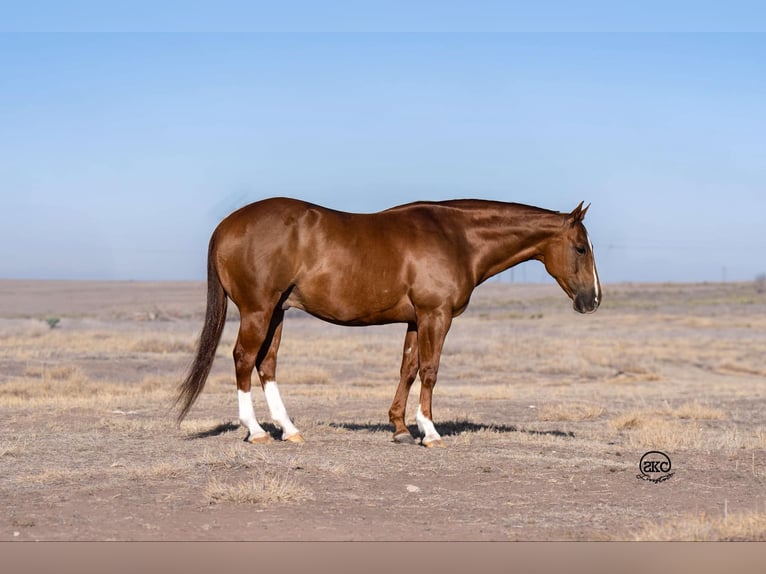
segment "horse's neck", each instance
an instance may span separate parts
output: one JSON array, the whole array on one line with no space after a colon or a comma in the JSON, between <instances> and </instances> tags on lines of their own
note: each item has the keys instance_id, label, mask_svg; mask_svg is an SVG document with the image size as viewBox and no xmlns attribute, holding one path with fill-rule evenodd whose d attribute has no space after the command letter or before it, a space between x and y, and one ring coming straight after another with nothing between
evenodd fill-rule
<instances>
[{"instance_id":1,"label":"horse's neck","mask_svg":"<svg viewBox=\"0 0 766 574\"><path fill-rule=\"evenodd\" d=\"M517 205L509 204L500 208L495 208L485 211L479 211L469 216L466 224L468 240L473 254L474 268L477 284L519 263L541 257L545 243L561 229L561 214Z\"/></svg>"}]
</instances>

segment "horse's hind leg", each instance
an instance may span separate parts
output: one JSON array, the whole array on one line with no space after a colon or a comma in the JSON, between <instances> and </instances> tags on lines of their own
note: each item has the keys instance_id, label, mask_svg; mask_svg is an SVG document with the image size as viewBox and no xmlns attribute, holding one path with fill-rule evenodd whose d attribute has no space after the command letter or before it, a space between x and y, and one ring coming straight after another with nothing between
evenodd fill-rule
<instances>
[{"instance_id":1,"label":"horse's hind leg","mask_svg":"<svg viewBox=\"0 0 766 574\"><path fill-rule=\"evenodd\" d=\"M304 442L302 436L291 420L282 401L276 380L276 373L277 355L281 339L284 311L279 307L273 314L269 330L270 337L264 343L265 353L261 361L259 353L258 374L265 394L271 417L275 424L282 429L282 439L292 442Z\"/></svg>"},{"instance_id":2,"label":"horse's hind leg","mask_svg":"<svg viewBox=\"0 0 766 574\"><path fill-rule=\"evenodd\" d=\"M411 387L417 375L419 366L419 356L416 325L411 323L408 328L403 347L402 362L400 372L400 380L389 413L390 422L394 425L394 432L393 441L399 443L414 443L414 439L405 425L405 418L406 406Z\"/></svg>"},{"instance_id":3,"label":"horse's hind leg","mask_svg":"<svg viewBox=\"0 0 766 574\"><path fill-rule=\"evenodd\" d=\"M238 336L233 352L238 392L239 420L248 430L247 442L260 443L271 441L271 437L259 424L254 413L251 390L251 378L259 353L267 335L272 314L263 311L253 312L245 312L241 310L240 326Z\"/></svg>"}]
</instances>

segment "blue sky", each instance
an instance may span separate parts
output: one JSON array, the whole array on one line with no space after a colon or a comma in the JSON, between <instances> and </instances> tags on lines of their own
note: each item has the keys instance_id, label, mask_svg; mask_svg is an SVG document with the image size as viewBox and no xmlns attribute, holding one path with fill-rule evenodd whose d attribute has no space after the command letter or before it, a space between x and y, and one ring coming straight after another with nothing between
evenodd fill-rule
<instances>
[{"instance_id":1,"label":"blue sky","mask_svg":"<svg viewBox=\"0 0 766 574\"><path fill-rule=\"evenodd\" d=\"M0 33L0 276L4 278L203 279L208 236L220 218L246 202L274 195L294 196L349 211L374 211L411 200L471 197L515 201L565 211L582 200L593 203L586 219L603 282L751 280L766 269L766 35L755 33L530 33L438 30L434 32L341 31L229 33ZM544 267L533 262L515 270L515 280L545 280ZM47 29L45 22L24 29Z\"/></svg>"}]
</instances>

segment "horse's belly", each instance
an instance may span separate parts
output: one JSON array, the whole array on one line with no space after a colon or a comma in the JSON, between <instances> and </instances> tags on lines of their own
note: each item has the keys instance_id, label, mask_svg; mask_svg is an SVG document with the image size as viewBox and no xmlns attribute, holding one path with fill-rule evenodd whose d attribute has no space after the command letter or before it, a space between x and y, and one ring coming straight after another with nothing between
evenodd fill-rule
<instances>
[{"instance_id":1,"label":"horse's belly","mask_svg":"<svg viewBox=\"0 0 766 574\"><path fill-rule=\"evenodd\" d=\"M326 321L344 325L367 325L415 321L414 307L404 293L394 293L383 290L331 288L327 289L311 286L295 286L283 304L283 308L297 308Z\"/></svg>"}]
</instances>

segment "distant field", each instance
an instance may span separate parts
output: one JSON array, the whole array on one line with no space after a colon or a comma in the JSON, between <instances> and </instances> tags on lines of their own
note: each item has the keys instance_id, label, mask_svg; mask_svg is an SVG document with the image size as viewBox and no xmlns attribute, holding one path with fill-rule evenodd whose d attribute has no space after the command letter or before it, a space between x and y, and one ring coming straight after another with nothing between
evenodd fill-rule
<instances>
[{"instance_id":1,"label":"distant field","mask_svg":"<svg viewBox=\"0 0 766 574\"><path fill-rule=\"evenodd\" d=\"M197 283L102 283L0 281L0 498L0 540L766 540L766 296L749 283L604 285L604 303L595 315L579 316L558 286L488 283L477 290L466 313L455 321L448 337L434 397L434 417L447 449L393 444L387 414L397 382L404 325L360 328L334 327L297 312L288 312L277 374L283 398L306 443L245 444L245 430L239 426L231 351L238 323L234 307L207 387L185 422L178 427L170 410L175 389L191 359L204 312L205 286ZM637 479L641 455L656 449L671 458L673 475L661 484ZM256 415L268 422L265 400L256 388ZM419 387L413 385L407 421L413 425Z\"/></svg>"}]
</instances>

